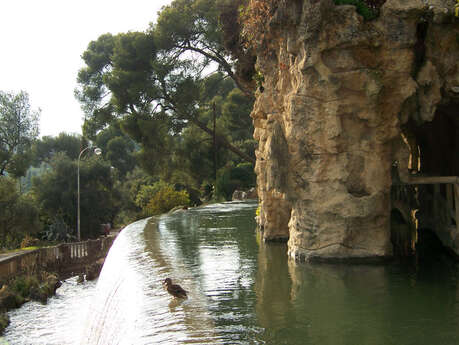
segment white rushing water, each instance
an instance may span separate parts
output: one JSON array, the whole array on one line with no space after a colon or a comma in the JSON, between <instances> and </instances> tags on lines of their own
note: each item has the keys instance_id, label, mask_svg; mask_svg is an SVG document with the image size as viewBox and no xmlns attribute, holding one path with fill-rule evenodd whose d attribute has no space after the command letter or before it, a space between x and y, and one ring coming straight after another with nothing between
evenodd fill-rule
<instances>
[{"instance_id":1,"label":"white rushing water","mask_svg":"<svg viewBox=\"0 0 459 345\"><path fill-rule=\"evenodd\" d=\"M76 277L63 281L63 285L57 290L57 295L50 299L46 305L36 302L28 302L19 309L13 310L9 312L11 322L3 337L0 337L0 344L43 345L75 345L79 343L79 335L81 334L87 314L90 302L95 291L96 281L82 283L78 285Z\"/></svg>"}]
</instances>

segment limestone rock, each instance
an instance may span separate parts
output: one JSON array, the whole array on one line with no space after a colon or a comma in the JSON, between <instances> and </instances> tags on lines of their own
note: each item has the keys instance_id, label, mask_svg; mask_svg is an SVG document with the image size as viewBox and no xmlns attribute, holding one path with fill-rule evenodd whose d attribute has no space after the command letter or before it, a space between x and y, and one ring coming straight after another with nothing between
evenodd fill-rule
<instances>
[{"instance_id":1,"label":"limestone rock","mask_svg":"<svg viewBox=\"0 0 459 345\"><path fill-rule=\"evenodd\" d=\"M233 201L240 200L251 200L256 199L258 198L257 191L255 188L251 188L247 191L236 190L233 192L232 199Z\"/></svg>"},{"instance_id":2,"label":"limestone rock","mask_svg":"<svg viewBox=\"0 0 459 345\"><path fill-rule=\"evenodd\" d=\"M255 127L254 137L258 142L256 167L260 214L257 218L265 239L288 238L289 253L293 258L309 260L383 258L393 256L390 234L392 164L398 162L399 176L406 176L409 154L417 144L409 145L409 125L432 121L440 104L459 101L459 45L457 41L459 22L452 18L452 13L444 10L454 7L454 1L436 0L433 9L423 0L386 0L378 19L368 22L357 14L354 6L335 6L332 1L303 0L294 2L299 11L288 11L292 1L281 1L274 15L276 21L285 25L272 25L267 36L271 37L269 49L258 49L257 69L264 75L264 93L258 91L252 115Z\"/></svg>"},{"instance_id":3,"label":"limestone rock","mask_svg":"<svg viewBox=\"0 0 459 345\"><path fill-rule=\"evenodd\" d=\"M22 301L18 301L18 299L16 295L9 289L8 285L4 284L0 290L0 310L8 310L12 309L17 308L22 304Z\"/></svg>"},{"instance_id":4,"label":"limestone rock","mask_svg":"<svg viewBox=\"0 0 459 345\"><path fill-rule=\"evenodd\" d=\"M244 200L248 197L246 197L247 193L244 191L239 190L235 190L232 195L232 199L233 201L238 200Z\"/></svg>"},{"instance_id":5,"label":"limestone rock","mask_svg":"<svg viewBox=\"0 0 459 345\"><path fill-rule=\"evenodd\" d=\"M86 273L85 274L86 280L89 281L93 280L99 277L101 271L105 260L103 259L99 259L94 263L90 265L87 266L85 270Z\"/></svg>"}]
</instances>

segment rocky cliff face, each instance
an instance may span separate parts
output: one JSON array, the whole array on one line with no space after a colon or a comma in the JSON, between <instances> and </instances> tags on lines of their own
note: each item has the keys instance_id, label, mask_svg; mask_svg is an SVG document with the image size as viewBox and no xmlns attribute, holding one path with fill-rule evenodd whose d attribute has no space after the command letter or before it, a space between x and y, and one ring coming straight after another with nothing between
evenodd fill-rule
<instances>
[{"instance_id":1,"label":"rocky cliff face","mask_svg":"<svg viewBox=\"0 0 459 345\"><path fill-rule=\"evenodd\" d=\"M393 247L390 240L391 186L394 178L406 176L409 168L416 171L423 156L418 130L424 124L444 115L451 123L450 135L455 143L445 159L459 161L457 137L459 93L459 19L454 17L454 1L387 0L380 10L377 20L365 21L351 5L336 6L332 0L279 0L269 24L269 43L258 47L256 68L264 75L263 90L259 90L252 115L255 126L255 137L259 142L256 169L261 210L259 220L265 240L287 238L290 256L300 260L318 259L381 258L393 255ZM449 174L459 174L458 163L450 167ZM442 134L438 132L432 139L434 143Z\"/></svg>"}]
</instances>

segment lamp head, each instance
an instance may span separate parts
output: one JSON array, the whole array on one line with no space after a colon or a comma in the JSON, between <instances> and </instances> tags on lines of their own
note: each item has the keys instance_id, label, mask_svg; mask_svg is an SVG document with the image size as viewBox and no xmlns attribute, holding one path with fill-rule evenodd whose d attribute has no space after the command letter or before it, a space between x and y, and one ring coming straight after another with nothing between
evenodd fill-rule
<instances>
[{"instance_id":1,"label":"lamp head","mask_svg":"<svg viewBox=\"0 0 459 345\"><path fill-rule=\"evenodd\" d=\"M100 155L102 152L103 151L99 148L95 148L94 151L94 152L96 155Z\"/></svg>"}]
</instances>

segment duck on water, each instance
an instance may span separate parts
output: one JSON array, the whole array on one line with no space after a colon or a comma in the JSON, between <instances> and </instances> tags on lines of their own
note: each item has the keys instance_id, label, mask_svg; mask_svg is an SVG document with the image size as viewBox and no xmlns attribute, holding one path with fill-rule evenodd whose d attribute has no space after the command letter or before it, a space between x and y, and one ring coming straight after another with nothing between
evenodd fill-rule
<instances>
[{"instance_id":1,"label":"duck on water","mask_svg":"<svg viewBox=\"0 0 459 345\"><path fill-rule=\"evenodd\" d=\"M163 283L163 284L168 292L168 293L177 298L187 298L187 293L181 286L176 284L172 284L172 280L170 278L166 278Z\"/></svg>"}]
</instances>

